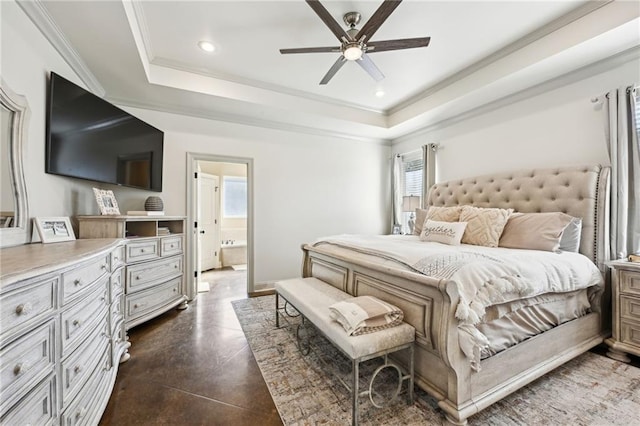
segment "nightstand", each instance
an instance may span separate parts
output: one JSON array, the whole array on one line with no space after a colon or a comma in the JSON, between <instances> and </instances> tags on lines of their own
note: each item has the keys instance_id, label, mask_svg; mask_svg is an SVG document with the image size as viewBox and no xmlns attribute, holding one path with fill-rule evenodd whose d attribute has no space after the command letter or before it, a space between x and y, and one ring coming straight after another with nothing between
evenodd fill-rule
<instances>
[{"instance_id":1,"label":"nightstand","mask_svg":"<svg viewBox=\"0 0 640 426\"><path fill-rule=\"evenodd\" d=\"M628 353L640 356L640 263L619 260L608 263L612 270L612 300L613 314L612 337L604 341L610 346L607 356L622 362L629 362Z\"/></svg>"}]
</instances>

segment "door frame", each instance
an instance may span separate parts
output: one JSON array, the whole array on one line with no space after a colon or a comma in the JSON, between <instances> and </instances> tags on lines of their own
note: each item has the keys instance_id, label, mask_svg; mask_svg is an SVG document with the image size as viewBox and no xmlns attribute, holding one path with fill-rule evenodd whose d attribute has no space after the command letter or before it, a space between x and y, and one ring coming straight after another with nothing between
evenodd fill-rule
<instances>
[{"instance_id":1,"label":"door frame","mask_svg":"<svg viewBox=\"0 0 640 426\"><path fill-rule=\"evenodd\" d=\"M195 221L197 215L195 174L197 170L197 161L244 164L247 168L247 295L255 292L254 273L254 204L253 159L245 157L226 156L202 153L187 152L187 218L186 249L187 281L187 296L190 301L197 297L197 281L194 276L197 269L197 256L198 248Z\"/></svg>"}]
</instances>

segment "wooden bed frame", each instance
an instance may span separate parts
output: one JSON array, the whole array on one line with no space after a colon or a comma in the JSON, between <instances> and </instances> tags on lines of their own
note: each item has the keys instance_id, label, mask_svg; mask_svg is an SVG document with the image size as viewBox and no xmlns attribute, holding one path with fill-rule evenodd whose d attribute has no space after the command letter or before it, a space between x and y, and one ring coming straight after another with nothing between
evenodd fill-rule
<instances>
[{"instance_id":1,"label":"wooden bed frame","mask_svg":"<svg viewBox=\"0 0 640 426\"><path fill-rule=\"evenodd\" d=\"M458 342L458 320L454 317L459 298L454 281L436 279L416 273L391 268L366 260L354 262L347 257L331 252L323 245L316 247L304 244L303 277L316 277L352 295L372 295L400 307L404 311L405 320L416 329L415 373L417 385L436 398L448 421L458 425L467 424L467 418L564 363L602 342L609 333L609 306L608 285L590 290L591 313L561 325L481 361L480 371L473 371ZM609 167L596 166L531 170L465 179L437 184L431 188L428 205L444 206L467 205L486 207L512 208L520 212L561 211L583 219L580 252L592 259L604 275L608 252L605 245L608 240Z\"/></svg>"}]
</instances>

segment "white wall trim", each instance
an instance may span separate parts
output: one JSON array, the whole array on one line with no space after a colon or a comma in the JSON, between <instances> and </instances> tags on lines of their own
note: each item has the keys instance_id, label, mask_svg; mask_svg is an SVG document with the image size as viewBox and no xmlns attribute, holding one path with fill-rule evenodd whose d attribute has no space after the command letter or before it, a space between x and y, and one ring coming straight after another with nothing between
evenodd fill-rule
<instances>
[{"instance_id":1,"label":"white wall trim","mask_svg":"<svg viewBox=\"0 0 640 426\"><path fill-rule=\"evenodd\" d=\"M613 1L614 0L603 0L601 1L589 1L566 14L554 20L508 45L500 49L456 73L444 79L422 91L399 103L387 110L387 115L392 115L423 99L428 97L445 88L457 82L503 58L546 36L555 31L589 14Z\"/></svg>"},{"instance_id":2,"label":"white wall trim","mask_svg":"<svg viewBox=\"0 0 640 426\"><path fill-rule=\"evenodd\" d=\"M130 3L135 16L135 22L145 50L147 58L146 57L147 61L152 62L155 57L153 53L152 45L146 18L141 2L132 0Z\"/></svg>"},{"instance_id":3,"label":"white wall trim","mask_svg":"<svg viewBox=\"0 0 640 426\"><path fill-rule=\"evenodd\" d=\"M337 106L352 108L375 113L385 116L387 116L386 111L379 109L372 108L362 105L339 100L324 96L318 95L295 89L288 88L278 85L224 73L214 72L205 68L190 67L183 62L172 60L166 58L156 57L151 63L157 66L169 68L185 72L202 75L208 77L240 84L257 88L295 96Z\"/></svg>"},{"instance_id":4,"label":"white wall trim","mask_svg":"<svg viewBox=\"0 0 640 426\"><path fill-rule=\"evenodd\" d=\"M57 51L83 82L91 92L102 98L105 94L105 90L87 66L75 49L74 49L43 5L41 0L32 0L30 1L16 1L19 6L39 30Z\"/></svg>"},{"instance_id":5,"label":"white wall trim","mask_svg":"<svg viewBox=\"0 0 640 426\"><path fill-rule=\"evenodd\" d=\"M610 70L620 66L630 61L640 58L640 45L632 48L551 79L480 106L469 110L465 112L421 128L393 140L392 145L398 144L415 137L428 134L430 132L485 114L512 104L556 89L564 86ZM584 94L588 97L595 94Z\"/></svg>"},{"instance_id":6,"label":"white wall trim","mask_svg":"<svg viewBox=\"0 0 640 426\"><path fill-rule=\"evenodd\" d=\"M228 114L217 112L213 112L197 108L190 108L168 104L153 103L141 102L122 98L106 97L105 99L112 103L118 105L188 116L205 119L242 125L313 135L318 136L338 138L390 146L391 144L391 139L378 139L368 138L346 133L338 132L274 121L261 119L233 114Z\"/></svg>"},{"instance_id":7,"label":"white wall trim","mask_svg":"<svg viewBox=\"0 0 640 426\"><path fill-rule=\"evenodd\" d=\"M191 301L198 295L195 287L194 272L197 267L196 249L197 239L195 235L196 231L194 224L194 220L197 216L196 200L193 176L197 169L197 161L204 161L244 164L247 168L247 281L247 292L252 294L255 290L254 273L255 258L254 253L254 168L253 158L229 156L223 156L212 154L187 152L187 162L186 166L187 172L187 204L186 209L187 223L186 246L187 283L187 296Z\"/></svg>"}]
</instances>

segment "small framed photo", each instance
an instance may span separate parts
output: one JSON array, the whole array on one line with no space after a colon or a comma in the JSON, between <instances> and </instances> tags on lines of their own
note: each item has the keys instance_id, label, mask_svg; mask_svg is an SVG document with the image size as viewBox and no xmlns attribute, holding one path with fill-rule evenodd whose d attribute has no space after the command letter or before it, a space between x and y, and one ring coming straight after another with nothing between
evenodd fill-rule
<instances>
[{"instance_id":1,"label":"small framed photo","mask_svg":"<svg viewBox=\"0 0 640 426\"><path fill-rule=\"evenodd\" d=\"M37 217L33 219L39 235L43 243L49 243L76 240L75 236L69 217Z\"/></svg>"},{"instance_id":2,"label":"small framed photo","mask_svg":"<svg viewBox=\"0 0 640 426\"><path fill-rule=\"evenodd\" d=\"M93 188L94 194L98 205L100 209L101 215L120 215L119 207L115 198L113 191L109 190L104 190Z\"/></svg>"}]
</instances>

